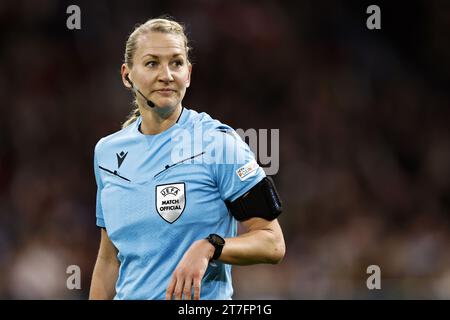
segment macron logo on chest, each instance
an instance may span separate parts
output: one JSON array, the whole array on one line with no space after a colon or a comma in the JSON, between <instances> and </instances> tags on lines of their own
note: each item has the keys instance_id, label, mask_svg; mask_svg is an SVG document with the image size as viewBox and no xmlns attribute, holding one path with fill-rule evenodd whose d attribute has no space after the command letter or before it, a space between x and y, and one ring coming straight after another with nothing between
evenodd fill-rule
<instances>
[{"instance_id":1,"label":"macron logo on chest","mask_svg":"<svg viewBox=\"0 0 450 320\"><path fill-rule=\"evenodd\" d=\"M116 153L118 165L118 167L119 169L125 159L128 153L129 152L124 153L124 151L121 151L119 155L119 153Z\"/></svg>"}]
</instances>

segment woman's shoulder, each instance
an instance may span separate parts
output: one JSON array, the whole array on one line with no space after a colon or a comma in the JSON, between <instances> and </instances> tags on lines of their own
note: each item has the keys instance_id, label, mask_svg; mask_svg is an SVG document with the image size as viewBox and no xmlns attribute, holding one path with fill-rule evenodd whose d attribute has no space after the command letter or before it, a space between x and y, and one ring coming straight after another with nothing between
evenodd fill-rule
<instances>
[{"instance_id":1,"label":"woman's shoulder","mask_svg":"<svg viewBox=\"0 0 450 320\"><path fill-rule=\"evenodd\" d=\"M201 113L195 112L192 116L191 121L188 121L190 127L185 128L191 131L197 132L194 137L203 137L203 143L209 145L213 145L221 150L232 149L240 150L244 146L242 138L238 134L232 127L212 117L207 112L199 112Z\"/></svg>"},{"instance_id":2,"label":"woman's shoulder","mask_svg":"<svg viewBox=\"0 0 450 320\"><path fill-rule=\"evenodd\" d=\"M133 122L132 124L128 126L110 134L99 139L96 144L94 150L96 153L101 151L112 146L114 146L118 144L122 144L126 143L133 134L134 130L133 131L134 126L135 128L136 122Z\"/></svg>"},{"instance_id":3,"label":"woman's shoulder","mask_svg":"<svg viewBox=\"0 0 450 320\"><path fill-rule=\"evenodd\" d=\"M233 128L219 120L214 118L207 113L205 112L198 112L194 110L190 109L189 110L189 116L190 120L189 122L194 126L201 126L204 130L231 131L233 130Z\"/></svg>"}]
</instances>

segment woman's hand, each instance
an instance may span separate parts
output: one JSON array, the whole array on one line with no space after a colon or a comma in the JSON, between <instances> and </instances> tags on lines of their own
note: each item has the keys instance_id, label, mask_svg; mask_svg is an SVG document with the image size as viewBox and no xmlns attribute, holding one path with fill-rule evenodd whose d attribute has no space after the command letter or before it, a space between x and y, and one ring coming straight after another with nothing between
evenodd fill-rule
<instances>
[{"instance_id":1,"label":"woman's hand","mask_svg":"<svg viewBox=\"0 0 450 320\"><path fill-rule=\"evenodd\" d=\"M201 282L208 266L209 262L213 255L215 250L214 246L204 239L194 242L184 255L173 273L166 292L166 300L171 300L173 295L176 300L181 300L184 293L184 300L190 300L191 298L192 286L194 289L194 300L199 300L200 298Z\"/></svg>"}]
</instances>

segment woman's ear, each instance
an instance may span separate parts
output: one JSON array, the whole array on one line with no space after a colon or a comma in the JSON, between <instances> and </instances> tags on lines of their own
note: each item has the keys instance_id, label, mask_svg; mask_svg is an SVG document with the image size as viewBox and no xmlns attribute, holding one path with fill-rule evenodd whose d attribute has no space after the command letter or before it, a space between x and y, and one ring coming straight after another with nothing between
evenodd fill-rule
<instances>
[{"instance_id":1,"label":"woman's ear","mask_svg":"<svg viewBox=\"0 0 450 320\"><path fill-rule=\"evenodd\" d=\"M186 81L186 87L187 89L190 85L191 77L192 69L192 65L190 62L188 65L188 75Z\"/></svg>"},{"instance_id":2,"label":"woman's ear","mask_svg":"<svg viewBox=\"0 0 450 320\"><path fill-rule=\"evenodd\" d=\"M130 71L126 65L127 64L122 64L121 69L121 75L123 84L128 88L132 88L131 81L129 79L129 75Z\"/></svg>"}]
</instances>

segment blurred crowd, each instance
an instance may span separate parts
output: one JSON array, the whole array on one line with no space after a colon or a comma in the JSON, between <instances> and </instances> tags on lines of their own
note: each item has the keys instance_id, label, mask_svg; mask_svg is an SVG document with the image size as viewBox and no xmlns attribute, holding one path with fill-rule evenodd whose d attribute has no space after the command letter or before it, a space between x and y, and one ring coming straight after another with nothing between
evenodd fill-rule
<instances>
[{"instance_id":1,"label":"blurred crowd","mask_svg":"<svg viewBox=\"0 0 450 320\"><path fill-rule=\"evenodd\" d=\"M235 299L413 299L417 298L450 299L450 107L450 41L450 5L440 1L410 1L407 6L381 2L382 30L366 29L366 6L345 1L304 1L287 4L267 0L247 3L236 1L68 1L43 0L38 2L18 0L0 2L0 102L0 299L85 299L88 295L90 279L100 241L100 232L95 225L95 180L93 174L93 147L100 138L118 130L132 108L132 95L123 87L119 72L126 40L134 25L166 13L185 23L191 39L193 68L192 84L183 103L186 107L205 112L235 128L280 129L280 170L274 177L286 209L279 219L285 235L287 252L282 264L233 267ZM66 7L76 3L81 9L81 30L68 30ZM81 268L81 290L67 290L67 268L72 264ZM369 265L378 265L381 271L381 290L367 290L366 283Z\"/></svg>"}]
</instances>

